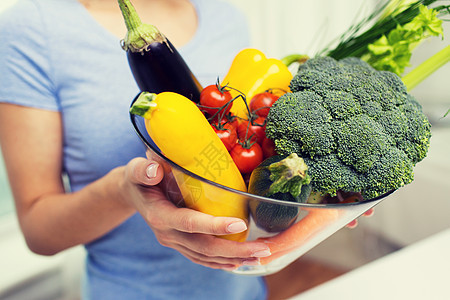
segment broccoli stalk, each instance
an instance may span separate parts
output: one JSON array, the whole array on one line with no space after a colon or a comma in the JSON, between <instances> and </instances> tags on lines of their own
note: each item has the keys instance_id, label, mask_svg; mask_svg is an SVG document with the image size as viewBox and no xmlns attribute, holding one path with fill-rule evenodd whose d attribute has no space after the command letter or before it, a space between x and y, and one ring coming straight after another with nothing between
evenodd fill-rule
<instances>
[{"instance_id":1,"label":"broccoli stalk","mask_svg":"<svg viewBox=\"0 0 450 300\"><path fill-rule=\"evenodd\" d=\"M271 163L267 168L270 173L270 179L272 183L269 188L267 195L268 196L278 193L285 193L289 192L294 198L298 198L302 191L302 186L310 184L310 178L307 173L308 168L303 159L298 157L294 152L280 161Z\"/></svg>"}]
</instances>

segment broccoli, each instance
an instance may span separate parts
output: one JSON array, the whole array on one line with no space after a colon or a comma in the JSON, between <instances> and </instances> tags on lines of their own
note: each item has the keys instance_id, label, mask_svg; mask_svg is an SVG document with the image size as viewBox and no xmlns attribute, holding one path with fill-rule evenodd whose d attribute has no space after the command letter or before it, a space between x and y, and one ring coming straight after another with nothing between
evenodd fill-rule
<instances>
[{"instance_id":1,"label":"broccoli","mask_svg":"<svg viewBox=\"0 0 450 300\"><path fill-rule=\"evenodd\" d=\"M337 191L350 192L360 192L365 199L374 198L396 189L413 181L413 167L426 156L431 138L431 126L420 105L407 90L401 79L396 74L386 71L377 71L361 59L352 57L338 61L330 57L319 57L310 59L300 66L290 85L291 92L280 97L273 105L267 118L266 136L274 141L278 154L289 154L294 152L303 157L308 166L314 191L335 196Z\"/></svg>"}]
</instances>

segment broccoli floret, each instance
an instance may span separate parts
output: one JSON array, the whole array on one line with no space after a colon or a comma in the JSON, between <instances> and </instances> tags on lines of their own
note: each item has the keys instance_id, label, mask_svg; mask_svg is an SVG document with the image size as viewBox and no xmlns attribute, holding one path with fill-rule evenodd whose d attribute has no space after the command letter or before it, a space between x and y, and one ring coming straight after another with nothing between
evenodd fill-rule
<instances>
[{"instance_id":1,"label":"broccoli floret","mask_svg":"<svg viewBox=\"0 0 450 300\"><path fill-rule=\"evenodd\" d=\"M308 91L303 92L289 93L282 96L284 100L275 102L272 107L276 106L277 115L272 115L271 130L266 132L268 138L273 138L277 137L275 143L278 149L285 149L279 154L291 154L293 149L300 149L301 152L307 152L312 157L315 155L323 155L332 152L335 147L332 129L330 122L332 118L329 111L325 107L322 102L322 98L315 93ZM276 136L272 136L271 132L276 132ZM291 145L294 140L296 145ZM291 113L295 111L295 114Z\"/></svg>"},{"instance_id":2,"label":"broccoli floret","mask_svg":"<svg viewBox=\"0 0 450 300\"><path fill-rule=\"evenodd\" d=\"M369 64L367 62L356 57L347 57L340 60L340 63L345 65L349 67L350 68L359 68L364 71L367 72L372 73L374 72L374 68Z\"/></svg>"},{"instance_id":3,"label":"broccoli floret","mask_svg":"<svg viewBox=\"0 0 450 300\"><path fill-rule=\"evenodd\" d=\"M313 191L319 191L320 193L329 194L335 196L337 190L348 192L355 191L360 191L364 189L365 185L365 181L361 174L355 172L353 168L345 164L338 158L336 154L331 154L325 156L317 157L313 159L308 158L304 158L305 163L308 165L308 172L312 179L311 184ZM329 175L333 173L333 177Z\"/></svg>"},{"instance_id":4,"label":"broccoli floret","mask_svg":"<svg viewBox=\"0 0 450 300\"><path fill-rule=\"evenodd\" d=\"M336 155L347 165L351 166L357 171L361 173L367 172L379 158L381 152L391 147L393 142L391 138L385 133L382 126L374 120L363 114L359 114L345 120L335 122L333 127L337 145Z\"/></svg>"},{"instance_id":5,"label":"broccoli floret","mask_svg":"<svg viewBox=\"0 0 450 300\"><path fill-rule=\"evenodd\" d=\"M308 60L307 63L301 64L299 67L298 72L303 72L307 70L318 70L320 73L325 73L332 74L332 72L339 72L341 69L337 61L332 58L325 56L323 57L316 57L318 58ZM322 72L322 70L326 71Z\"/></svg>"},{"instance_id":6,"label":"broccoli floret","mask_svg":"<svg viewBox=\"0 0 450 300\"><path fill-rule=\"evenodd\" d=\"M274 142L276 148L278 149L282 149L284 150L277 153L282 154L288 153L286 154L295 153L300 153L302 152L301 147L299 141L288 138L284 138L280 137L282 138L277 138Z\"/></svg>"},{"instance_id":7,"label":"broccoli floret","mask_svg":"<svg viewBox=\"0 0 450 300\"><path fill-rule=\"evenodd\" d=\"M388 191L397 189L402 186L408 184L413 181L414 176L413 173L413 163L402 150L392 147L387 150L388 151L382 153L379 158L365 175L365 188L361 191L364 198L368 199L376 197Z\"/></svg>"},{"instance_id":8,"label":"broccoli floret","mask_svg":"<svg viewBox=\"0 0 450 300\"><path fill-rule=\"evenodd\" d=\"M413 180L413 167L426 156L431 136L431 126L420 105L407 91L400 78L391 72L374 70L370 65L358 58L348 58L338 61L328 57L311 58L300 66L290 85L291 92L280 97L273 105L267 118L266 135L275 142L276 151L280 154L289 154L293 152L304 158L309 167L314 191L334 195L339 190L346 192L361 192L366 199L376 197L409 183Z\"/></svg>"},{"instance_id":9,"label":"broccoli floret","mask_svg":"<svg viewBox=\"0 0 450 300\"><path fill-rule=\"evenodd\" d=\"M382 116L383 111L380 103L375 101L368 101L361 104L362 113L370 117L371 118L376 119L380 117L381 114Z\"/></svg>"},{"instance_id":10,"label":"broccoli floret","mask_svg":"<svg viewBox=\"0 0 450 300\"><path fill-rule=\"evenodd\" d=\"M352 94L339 90L329 90L324 93L323 98L323 106L330 112L331 116L335 119L345 119L350 117L361 113L361 106L359 102L354 98Z\"/></svg>"},{"instance_id":11,"label":"broccoli floret","mask_svg":"<svg viewBox=\"0 0 450 300\"><path fill-rule=\"evenodd\" d=\"M398 140L398 147L405 152L414 164L415 164L425 158L430 144L431 132L431 125L426 116L422 111L422 107L412 95L408 95L406 103L398 107L404 115L407 122L408 130L405 134L405 138Z\"/></svg>"},{"instance_id":12,"label":"broccoli floret","mask_svg":"<svg viewBox=\"0 0 450 300\"><path fill-rule=\"evenodd\" d=\"M296 76L291 80L290 85L290 89L294 92L298 91L309 90L317 92L324 91L331 89L332 77L334 76L331 74L325 74L313 69L305 69L301 72L302 76Z\"/></svg>"},{"instance_id":13,"label":"broccoli floret","mask_svg":"<svg viewBox=\"0 0 450 300\"><path fill-rule=\"evenodd\" d=\"M382 128L386 135L393 139L397 146L406 138L409 131L408 120L407 116L399 109L393 109L395 110L380 111L377 116L376 114L373 118L378 124L382 125Z\"/></svg>"}]
</instances>

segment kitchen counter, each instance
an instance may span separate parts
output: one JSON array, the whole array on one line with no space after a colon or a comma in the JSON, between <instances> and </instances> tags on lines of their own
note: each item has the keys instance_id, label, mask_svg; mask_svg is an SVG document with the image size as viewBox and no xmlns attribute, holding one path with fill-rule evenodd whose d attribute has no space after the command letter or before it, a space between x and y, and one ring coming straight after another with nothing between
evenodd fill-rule
<instances>
[{"instance_id":1,"label":"kitchen counter","mask_svg":"<svg viewBox=\"0 0 450 300\"><path fill-rule=\"evenodd\" d=\"M307 291L289 300L316 300L331 299L336 300L343 299L347 300L358 299L370 300L379 299L438 300L450 299L450 228L404 248L349 272L339 277Z\"/></svg>"}]
</instances>

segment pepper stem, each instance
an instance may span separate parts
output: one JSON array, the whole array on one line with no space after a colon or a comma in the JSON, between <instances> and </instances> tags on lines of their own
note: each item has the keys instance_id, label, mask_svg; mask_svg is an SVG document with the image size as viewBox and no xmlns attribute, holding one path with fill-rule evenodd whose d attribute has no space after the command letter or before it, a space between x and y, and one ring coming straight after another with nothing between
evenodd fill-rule
<instances>
[{"instance_id":1,"label":"pepper stem","mask_svg":"<svg viewBox=\"0 0 450 300\"><path fill-rule=\"evenodd\" d=\"M145 118L149 118L152 111L157 105L154 101L156 99L157 95L158 94L146 92L141 92L137 99L136 100L133 104L130 109L130 113L141 116Z\"/></svg>"},{"instance_id":2,"label":"pepper stem","mask_svg":"<svg viewBox=\"0 0 450 300\"><path fill-rule=\"evenodd\" d=\"M298 62L296 63L302 64L308 60L309 58L309 56L308 55L298 54L293 54L285 56L281 59L282 63L286 65L288 67L292 64Z\"/></svg>"},{"instance_id":3,"label":"pepper stem","mask_svg":"<svg viewBox=\"0 0 450 300\"><path fill-rule=\"evenodd\" d=\"M164 43L168 43L165 37L155 26L148 24L144 24L141 20L130 0L117 0L124 19L127 29L127 33L124 39L121 41L122 47L126 51L130 50L132 52L141 52L147 49L149 45L155 42Z\"/></svg>"}]
</instances>

